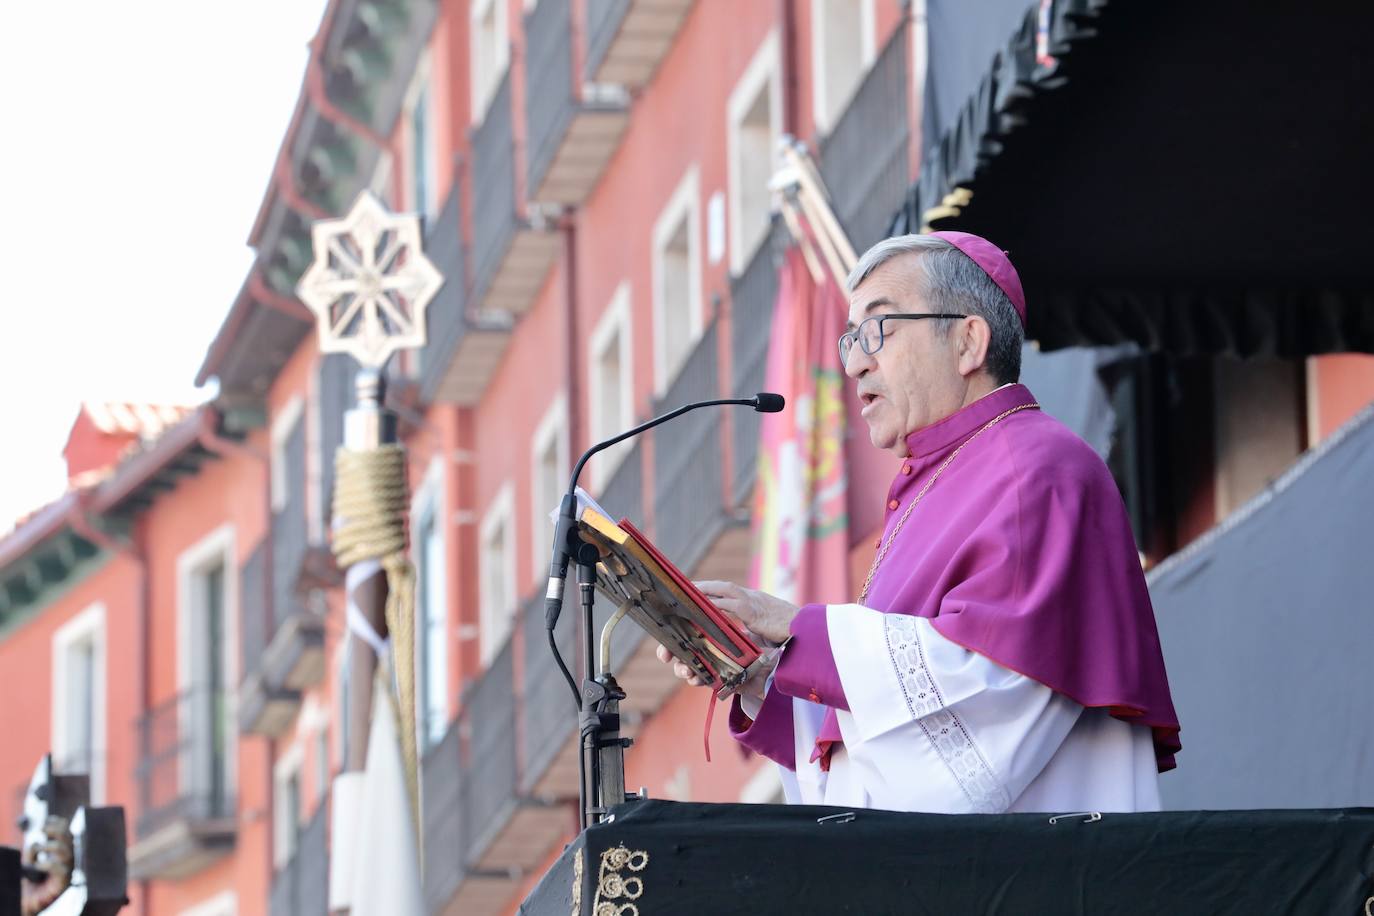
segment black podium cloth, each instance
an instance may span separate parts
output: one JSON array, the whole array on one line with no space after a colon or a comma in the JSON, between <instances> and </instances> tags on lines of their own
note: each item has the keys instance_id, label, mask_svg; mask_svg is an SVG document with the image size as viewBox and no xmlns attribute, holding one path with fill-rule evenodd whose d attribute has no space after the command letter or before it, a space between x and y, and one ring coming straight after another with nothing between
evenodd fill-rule
<instances>
[{"instance_id":1,"label":"black podium cloth","mask_svg":"<svg viewBox=\"0 0 1374 916\"><path fill-rule=\"evenodd\" d=\"M21 916L22 886L21 854L19 849L0 846L0 916Z\"/></svg>"},{"instance_id":2,"label":"black podium cloth","mask_svg":"<svg viewBox=\"0 0 1374 916\"><path fill-rule=\"evenodd\" d=\"M1061 816L1052 823L1048 814L946 816L802 806L688 804L649 800L617 808L614 821L585 830L568 848L522 905L520 913L545 916L607 912L656 916L712 913L1089 914L1364 914L1374 891L1374 809L1211 811Z\"/></svg>"}]
</instances>

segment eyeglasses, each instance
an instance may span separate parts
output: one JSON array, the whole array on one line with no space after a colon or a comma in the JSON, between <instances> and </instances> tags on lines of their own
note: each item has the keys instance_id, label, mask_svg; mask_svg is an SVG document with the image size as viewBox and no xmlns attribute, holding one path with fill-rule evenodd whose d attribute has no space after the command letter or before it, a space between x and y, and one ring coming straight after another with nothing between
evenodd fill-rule
<instances>
[{"instance_id":1,"label":"eyeglasses","mask_svg":"<svg viewBox=\"0 0 1374 916\"><path fill-rule=\"evenodd\" d=\"M856 340L867 355L876 354L882 348L885 338L883 322L896 319L912 320L931 319L956 319L968 317L967 315L947 313L893 313L873 316L866 319L855 329L842 334L838 340L839 352L842 366L847 365L848 358Z\"/></svg>"}]
</instances>

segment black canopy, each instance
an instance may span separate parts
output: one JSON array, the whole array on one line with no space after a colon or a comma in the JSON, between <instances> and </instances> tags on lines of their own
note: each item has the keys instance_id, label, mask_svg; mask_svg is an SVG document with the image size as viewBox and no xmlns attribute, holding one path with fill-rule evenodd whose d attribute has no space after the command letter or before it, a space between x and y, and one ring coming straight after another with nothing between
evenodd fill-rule
<instances>
[{"instance_id":1,"label":"black canopy","mask_svg":"<svg viewBox=\"0 0 1374 916\"><path fill-rule=\"evenodd\" d=\"M1368 255L1374 188L1368 174L1374 113L1373 5L1327 0L1164 2L1055 0L1041 30L1041 3L1022 0L928 0L929 50L922 173L894 224L894 231L917 231L957 187L974 191L963 212L931 224L983 234L1009 250L1027 286L1031 334L1044 348L1129 342L1177 354L1296 355L1348 350L1374 352L1374 259Z\"/></svg>"}]
</instances>

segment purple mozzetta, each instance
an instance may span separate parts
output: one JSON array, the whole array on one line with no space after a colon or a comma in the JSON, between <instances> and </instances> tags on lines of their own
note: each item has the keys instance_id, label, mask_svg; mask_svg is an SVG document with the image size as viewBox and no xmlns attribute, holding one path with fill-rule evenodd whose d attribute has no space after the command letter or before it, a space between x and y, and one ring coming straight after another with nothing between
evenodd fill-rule
<instances>
[{"instance_id":1,"label":"purple mozzetta","mask_svg":"<svg viewBox=\"0 0 1374 916\"><path fill-rule=\"evenodd\" d=\"M864 604L879 611L926 616L942 636L1089 707L1105 708L1120 719L1151 728L1159 771L1171 770L1181 745L1152 608L1122 500L1105 465L1090 447L1054 419L1037 410L1021 410L991 428L959 454L916 507L877 572ZM731 712L731 730L743 744L789 767L795 767L790 698L807 699L831 707L818 741L823 752L840 737L833 709L846 707L830 649L822 605L803 607L761 710L753 723L737 708ZM890 489L884 543L908 504L944 459L995 416L1034 399L1023 385L999 389L941 421L907 436L908 453Z\"/></svg>"}]
</instances>

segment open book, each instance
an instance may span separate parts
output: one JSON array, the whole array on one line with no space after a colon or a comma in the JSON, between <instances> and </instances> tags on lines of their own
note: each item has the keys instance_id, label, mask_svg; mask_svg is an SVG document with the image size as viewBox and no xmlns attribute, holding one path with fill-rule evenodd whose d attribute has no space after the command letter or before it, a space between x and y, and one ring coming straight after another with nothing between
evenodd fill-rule
<instances>
[{"instance_id":1,"label":"open book","mask_svg":"<svg viewBox=\"0 0 1374 916\"><path fill-rule=\"evenodd\" d=\"M597 588L677 658L690 665L704 683L715 686L718 698L729 696L750 674L763 653L750 634L715 606L627 519L615 523L599 505L579 491L579 535L596 546L601 554L597 569Z\"/></svg>"}]
</instances>

